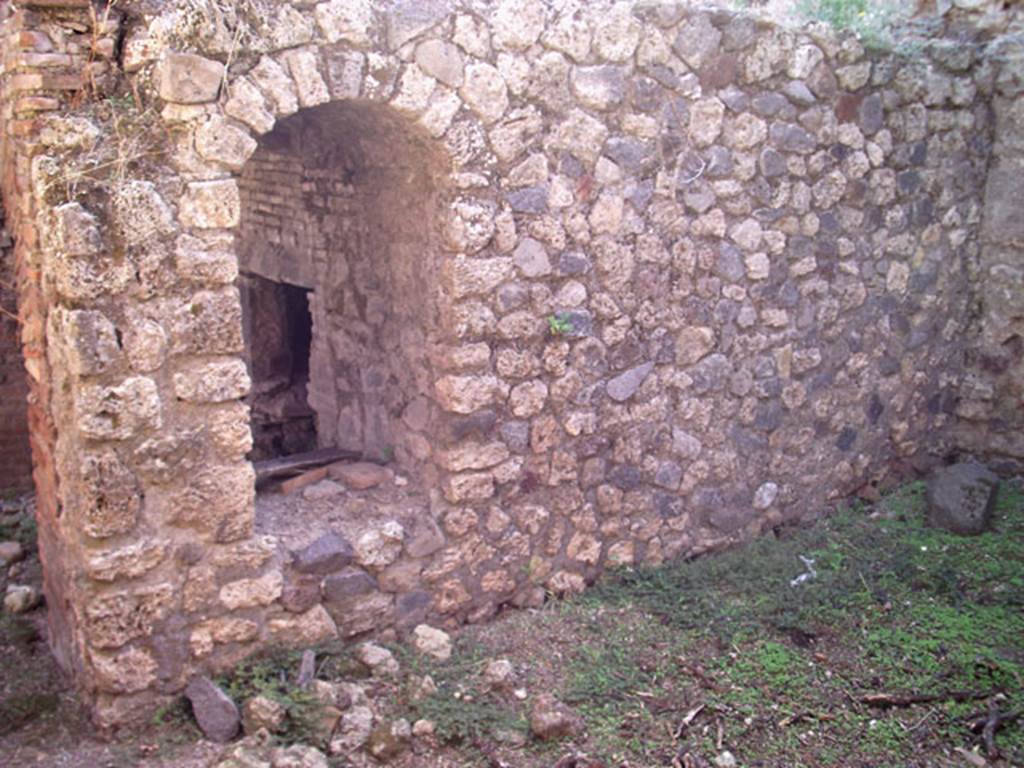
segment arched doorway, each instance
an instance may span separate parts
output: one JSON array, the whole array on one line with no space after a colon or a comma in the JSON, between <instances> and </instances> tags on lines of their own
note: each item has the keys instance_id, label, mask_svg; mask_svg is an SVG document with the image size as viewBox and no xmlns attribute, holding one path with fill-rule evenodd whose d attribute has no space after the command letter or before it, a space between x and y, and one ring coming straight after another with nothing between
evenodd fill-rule
<instances>
[{"instance_id":1,"label":"arched doorway","mask_svg":"<svg viewBox=\"0 0 1024 768\"><path fill-rule=\"evenodd\" d=\"M303 110L278 122L274 130L264 135L240 176L242 212L237 245L248 363L253 380L251 404L255 460L333 446L379 460L396 459L407 468L426 457L416 430L423 428L432 381L427 340L438 321L433 285L439 266L437 214L444 197L444 154L431 138L390 107L348 100Z\"/></svg>"}]
</instances>

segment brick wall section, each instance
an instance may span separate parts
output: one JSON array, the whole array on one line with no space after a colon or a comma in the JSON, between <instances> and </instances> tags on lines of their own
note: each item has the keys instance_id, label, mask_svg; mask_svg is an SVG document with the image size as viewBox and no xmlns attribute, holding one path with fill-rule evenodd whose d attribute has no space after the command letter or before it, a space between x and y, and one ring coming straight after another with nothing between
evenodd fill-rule
<instances>
[{"instance_id":1,"label":"brick wall section","mask_svg":"<svg viewBox=\"0 0 1024 768\"><path fill-rule=\"evenodd\" d=\"M321 229L309 203L313 202L314 194L304 194L304 186L314 187L316 182L306 171L300 159L285 152L266 150L258 153L247 163L239 182L243 213L239 252L240 269L274 280L312 289L316 287L315 262L324 262L328 242L327 233ZM351 196L331 195L330 209L350 212ZM325 197L330 191L321 189L315 193ZM332 192L334 185L325 179Z\"/></svg>"},{"instance_id":2,"label":"brick wall section","mask_svg":"<svg viewBox=\"0 0 1024 768\"><path fill-rule=\"evenodd\" d=\"M60 664L69 671L81 669L84 664L77 626L79 614L74 605L73 576L76 558L75 543L59 530L63 507L57 463L58 441L51 374L47 353L46 326L51 298L43 281L42 242L43 233L37 225L38 210L32 187L32 160L46 149L39 144L40 118L67 107L77 100L91 72L100 83L110 68L105 61L90 62L88 52L93 39L111 42L111 37L92 37L88 0L26 0L14 8L7 2L0 9L0 53L3 59L0 110L3 120L3 136L0 146L3 200L7 230L13 242L13 253L2 262L14 271L20 331L20 354L29 377L11 375L22 380L13 408L26 415L35 494L39 552L43 564L49 644ZM107 30L116 29L118 20L115 12ZM25 404L27 387L27 412L16 404Z\"/></svg>"}]
</instances>

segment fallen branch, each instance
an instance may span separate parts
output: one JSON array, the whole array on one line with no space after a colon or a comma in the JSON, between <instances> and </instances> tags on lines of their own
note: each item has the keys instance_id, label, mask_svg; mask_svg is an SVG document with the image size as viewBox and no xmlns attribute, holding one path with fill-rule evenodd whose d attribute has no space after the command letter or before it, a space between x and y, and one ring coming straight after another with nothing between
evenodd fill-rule
<instances>
[{"instance_id":1,"label":"fallen branch","mask_svg":"<svg viewBox=\"0 0 1024 768\"><path fill-rule=\"evenodd\" d=\"M921 718L911 726L907 726L897 720L906 733L911 733L919 728L936 713L936 709L932 708Z\"/></svg>"},{"instance_id":2,"label":"fallen branch","mask_svg":"<svg viewBox=\"0 0 1024 768\"><path fill-rule=\"evenodd\" d=\"M985 747L987 757L994 759L998 758L1000 753L995 743L996 732L1002 727L1019 719L1024 714L1021 710L1006 712L999 710L997 702L993 701L986 712L973 714L967 717L969 729L974 733L980 733Z\"/></svg>"},{"instance_id":3,"label":"fallen branch","mask_svg":"<svg viewBox=\"0 0 1024 768\"><path fill-rule=\"evenodd\" d=\"M988 720L989 716L987 713L975 713L964 718L969 721L969 728L972 732L977 733L981 731ZM1024 716L1024 711L1019 710L1008 712L997 712L998 727L1014 722Z\"/></svg>"},{"instance_id":4,"label":"fallen branch","mask_svg":"<svg viewBox=\"0 0 1024 768\"><path fill-rule=\"evenodd\" d=\"M778 724L779 727L787 727L802 721L812 719L820 721L829 721L834 719L833 715L826 713L817 713L809 711L802 711L794 714L781 720Z\"/></svg>"},{"instance_id":5,"label":"fallen branch","mask_svg":"<svg viewBox=\"0 0 1024 768\"><path fill-rule=\"evenodd\" d=\"M995 743L995 733L999 721L998 717L999 713L998 705L994 700L989 703L988 714L982 732L982 739L985 747L986 755L989 759L995 759L999 757L999 751Z\"/></svg>"},{"instance_id":6,"label":"fallen branch","mask_svg":"<svg viewBox=\"0 0 1024 768\"><path fill-rule=\"evenodd\" d=\"M959 702L982 699L992 696L994 692L960 691L950 691L936 694L903 694L881 693L868 694L860 697L856 701L870 706L882 708L891 707L907 707L919 704L950 700Z\"/></svg>"},{"instance_id":7,"label":"fallen branch","mask_svg":"<svg viewBox=\"0 0 1024 768\"><path fill-rule=\"evenodd\" d=\"M681 739L687 729L698 715L703 711L706 705L702 703L688 712L683 718L675 732L674 737L675 741Z\"/></svg>"}]
</instances>

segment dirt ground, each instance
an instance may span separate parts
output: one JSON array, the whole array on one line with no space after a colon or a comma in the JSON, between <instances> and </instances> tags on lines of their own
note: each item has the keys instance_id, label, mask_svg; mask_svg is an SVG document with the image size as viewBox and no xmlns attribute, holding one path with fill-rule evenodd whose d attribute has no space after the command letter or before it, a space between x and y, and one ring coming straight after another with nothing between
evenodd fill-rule
<instances>
[{"instance_id":1,"label":"dirt ground","mask_svg":"<svg viewBox=\"0 0 1024 768\"><path fill-rule=\"evenodd\" d=\"M488 768L633 768L718 765L781 766L1023 766L1024 756L1024 493L1020 481L1003 484L994 530L976 537L957 537L924 525L923 486L911 483L872 506L851 504L809 529L784 530L737 550L655 569L618 571L577 600L551 601L537 611L512 611L485 625L466 627L453 636L455 651L446 663L428 659L401 645L389 646L401 666L398 676L375 676L355 658L355 644L332 644L318 649L318 679L361 685L380 723L430 721L435 735L414 738L388 763L403 768L482 766ZM25 615L0 618L0 766L200 768L217 764L224 747L201 740L185 703L164 713L142 732L116 744L97 741L85 712L46 651L43 608ZM282 680L294 678L299 653L283 652L250 661L219 682L239 700L259 693L278 699L290 712L274 743L316 742L315 711ZM530 709L540 693L552 693L580 716L584 729L567 738L543 742L529 732ZM0 512L0 539L17 538L31 551L34 534L29 498ZM39 563L32 554L0 581L39 582ZM511 662L510 678L495 689L483 672L496 658ZM329 759L334 768L380 764L362 753Z\"/></svg>"}]
</instances>

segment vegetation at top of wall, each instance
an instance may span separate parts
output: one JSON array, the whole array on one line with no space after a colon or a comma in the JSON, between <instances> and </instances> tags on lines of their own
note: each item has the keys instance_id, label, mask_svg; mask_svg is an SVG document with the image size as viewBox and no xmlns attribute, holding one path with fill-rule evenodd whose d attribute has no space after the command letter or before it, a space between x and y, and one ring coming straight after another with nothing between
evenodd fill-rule
<instances>
[{"instance_id":1,"label":"vegetation at top of wall","mask_svg":"<svg viewBox=\"0 0 1024 768\"><path fill-rule=\"evenodd\" d=\"M798 16L806 19L825 22L838 31L851 31L870 49L910 52L907 42L897 37L896 29L901 22L905 21L911 8L908 3L901 3L896 0L796 0L794 8Z\"/></svg>"}]
</instances>

